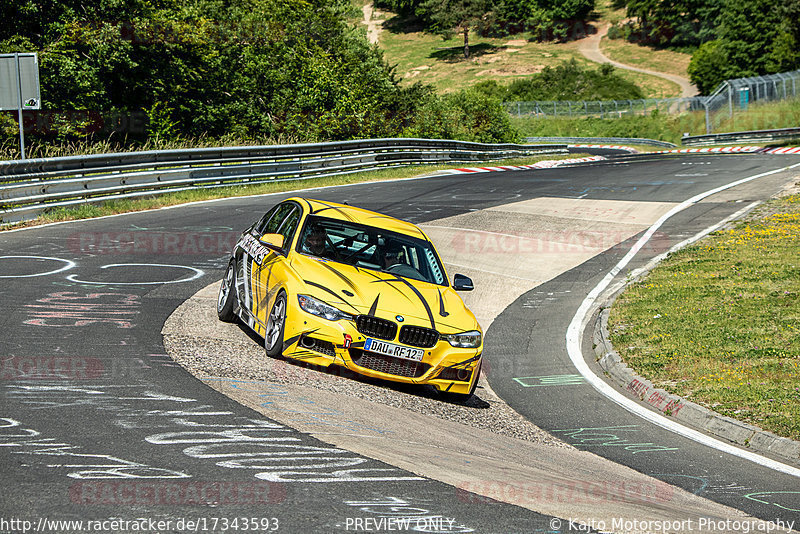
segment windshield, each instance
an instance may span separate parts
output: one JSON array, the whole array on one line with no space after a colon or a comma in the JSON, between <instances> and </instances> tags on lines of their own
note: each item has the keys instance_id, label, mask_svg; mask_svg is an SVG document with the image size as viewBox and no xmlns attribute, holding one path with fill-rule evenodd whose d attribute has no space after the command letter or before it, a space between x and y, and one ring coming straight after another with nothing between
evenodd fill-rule
<instances>
[{"instance_id":1,"label":"windshield","mask_svg":"<svg viewBox=\"0 0 800 534\"><path fill-rule=\"evenodd\" d=\"M309 216L297 245L297 251L306 254L367 269L388 272L399 276L440 285L448 285L439 259L431 243L424 240L374 227L316 216Z\"/></svg>"}]
</instances>

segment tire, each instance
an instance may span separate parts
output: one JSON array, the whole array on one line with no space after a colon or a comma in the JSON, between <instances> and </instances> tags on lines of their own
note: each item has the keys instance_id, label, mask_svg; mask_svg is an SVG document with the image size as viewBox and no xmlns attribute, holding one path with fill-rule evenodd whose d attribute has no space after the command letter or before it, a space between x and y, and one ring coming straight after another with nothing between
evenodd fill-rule
<instances>
[{"instance_id":1,"label":"tire","mask_svg":"<svg viewBox=\"0 0 800 534\"><path fill-rule=\"evenodd\" d=\"M284 333L284 329L286 321L287 301L286 292L280 291L274 302L267 321L266 332L264 337L265 341L265 348L267 356L275 358L280 355L283 349Z\"/></svg>"},{"instance_id":2,"label":"tire","mask_svg":"<svg viewBox=\"0 0 800 534\"><path fill-rule=\"evenodd\" d=\"M232 259L229 263L221 283L218 297L217 308L218 316L221 321L233 323L237 321L237 316L235 312L237 302L236 289L236 267L235 260Z\"/></svg>"},{"instance_id":3,"label":"tire","mask_svg":"<svg viewBox=\"0 0 800 534\"><path fill-rule=\"evenodd\" d=\"M474 372L474 381L471 386L469 393L465 394L445 392L440 392L443 399L454 403L463 404L473 397L475 391L479 380L482 363L481 361Z\"/></svg>"}]
</instances>

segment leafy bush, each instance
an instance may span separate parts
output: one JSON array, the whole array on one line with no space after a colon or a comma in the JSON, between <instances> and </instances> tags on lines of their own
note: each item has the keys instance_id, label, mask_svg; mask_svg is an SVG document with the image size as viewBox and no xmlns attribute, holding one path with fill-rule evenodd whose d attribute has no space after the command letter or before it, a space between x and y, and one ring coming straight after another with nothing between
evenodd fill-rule
<instances>
[{"instance_id":1,"label":"leafy bush","mask_svg":"<svg viewBox=\"0 0 800 534\"><path fill-rule=\"evenodd\" d=\"M402 89L380 51L369 44L362 33L348 24L345 15L353 8L347 0L233 0L223 3L200 0L137 0L130 2L103 0L85 5L73 0L58 0L39 10L35 2L13 4L4 10L6 17L0 23L0 52L39 51L43 109L64 111L85 110L95 114L118 112L147 114L151 122L138 130L124 132L128 142L142 142L149 137L169 138L231 135L244 140L290 136L310 140L338 139L397 135L415 111L419 89ZM46 132L32 132L30 137L59 142L95 139L104 135L96 129L61 125Z\"/></svg>"},{"instance_id":2,"label":"leafy bush","mask_svg":"<svg viewBox=\"0 0 800 534\"><path fill-rule=\"evenodd\" d=\"M419 109L414 121L404 132L404 136L413 137L455 139L467 141L490 143L519 142L519 134L512 125L509 115L502 106L499 100L475 89L468 89L442 96L431 95Z\"/></svg>"},{"instance_id":3,"label":"leafy bush","mask_svg":"<svg viewBox=\"0 0 800 534\"><path fill-rule=\"evenodd\" d=\"M728 79L734 72L729 65L727 53L723 43L717 39L703 44L693 55L687 70L691 80L696 85L701 94L709 94L721 83Z\"/></svg>"},{"instance_id":4,"label":"leafy bush","mask_svg":"<svg viewBox=\"0 0 800 534\"><path fill-rule=\"evenodd\" d=\"M582 67L573 59L554 68L545 67L541 73L511 82L508 86L504 86L493 80L479 83L474 87L485 94L504 101L595 100L614 100L639 99L644 97L642 90L636 85L617 75L612 65L602 65L595 69L589 69Z\"/></svg>"}]
</instances>

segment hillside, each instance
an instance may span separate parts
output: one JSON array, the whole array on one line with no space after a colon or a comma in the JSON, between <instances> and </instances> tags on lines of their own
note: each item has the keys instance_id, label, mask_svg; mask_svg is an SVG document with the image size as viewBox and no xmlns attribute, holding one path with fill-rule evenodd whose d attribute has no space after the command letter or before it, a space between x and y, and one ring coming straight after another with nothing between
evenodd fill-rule
<instances>
[{"instance_id":1,"label":"hillside","mask_svg":"<svg viewBox=\"0 0 800 534\"><path fill-rule=\"evenodd\" d=\"M504 38L481 37L475 32L470 32L471 56L468 60L463 57L463 42L461 37L446 39L413 28L396 14L367 7L368 19L366 15L359 22L363 27L368 28L390 64L395 65L404 85L419 82L432 85L439 91L448 92L464 88L485 80L494 79L501 83L508 83L540 72L547 66L554 67L566 61L574 60L583 67L595 68L598 64L585 56L586 44L598 30L624 19L624 10L615 10L610 7L611 0L599 0L591 21L584 25L580 24L573 29L574 39L563 43L530 41L524 33ZM656 50L624 41L604 38L600 42L601 52L614 61L678 76L688 77L686 73L690 58L690 54L664 50ZM650 75L616 68L618 75L637 84L648 98L661 98L681 96L681 88L674 82ZM360 13L364 12L365 0L355 0Z\"/></svg>"}]
</instances>

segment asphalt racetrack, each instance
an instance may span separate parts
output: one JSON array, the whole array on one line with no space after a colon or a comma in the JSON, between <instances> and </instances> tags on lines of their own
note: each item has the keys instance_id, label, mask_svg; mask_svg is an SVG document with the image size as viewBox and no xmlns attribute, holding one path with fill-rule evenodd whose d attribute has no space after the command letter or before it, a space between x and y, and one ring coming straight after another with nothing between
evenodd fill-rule
<instances>
[{"instance_id":1,"label":"asphalt racetrack","mask_svg":"<svg viewBox=\"0 0 800 534\"><path fill-rule=\"evenodd\" d=\"M337 532L342 531L509 532L632 531L640 525L574 524L556 507L522 506L483 496L388 462L334 445L269 418L224 396L185 371L166 354L160 330L181 303L222 276L231 247L241 231L271 206L294 193L226 200L2 233L0 254L2 391L0 406L0 532L148 531L152 532L217 531ZM487 328L485 348L488 384L506 403L533 423L579 450L591 452L709 502L738 511L737 523L685 524L669 531L755 531L766 520L786 529L800 525L800 480L797 476L727 453L644 420L599 393L576 368L567 350L566 333L583 301L655 220L687 199L738 180L776 171L800 162L797 157L764 155L623 155L603 162L556 169L455 175L314 190L304 196L348 203L430 226L439 250L476 279L478 296L483 275L504 304L475 311ZM770 173L703 199L672 215L618 276L758 200L767 199L799 175L797 169ZM603 223L606 209L635 204L650 215L620 221L621 210L608 214L608 240L584 230L565 236L547 225L558 218L580 221L575 212L558 212L566 206L595 210L591 224ZM499 223L549 215L533 234L535 238L560 236L563 248L548 251L517 239L522 229L503 231ZM521 254L531 255L529 270L503 282L489 281L499 268ZM599 375L588 334L579 340L588 365ZM473 235L447 233L461 223L478 221ZM535 264L538 252L550 253L548 263ZM460 445L455 442L441 445L440 455ZM651 507L669 509L668 503L653 500ZM595 236L588 245L575 236Z\"/></svg>"}]
</instances>

